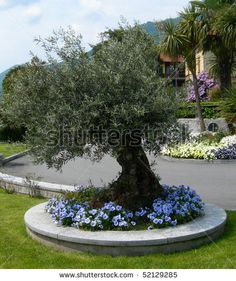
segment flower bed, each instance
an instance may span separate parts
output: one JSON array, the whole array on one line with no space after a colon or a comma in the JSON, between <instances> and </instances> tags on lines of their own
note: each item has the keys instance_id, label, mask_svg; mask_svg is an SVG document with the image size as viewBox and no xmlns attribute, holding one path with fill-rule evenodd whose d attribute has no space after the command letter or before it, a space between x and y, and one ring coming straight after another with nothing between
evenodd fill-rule
<instances>
[{"instance_id":1,"label":"flower bed","mask_svg":"<svg viewBox=\"0 0 236 281\"><path fill-rule=\"evenodd\" d=\"M50 213L54 222L58 225L70 226L82 229L95 231L98 230L127 230L144 228L148 230L170 226L175 226L192 220L204 214L204 204L199 195L197 195L195 191L188 187L181 186L179 187L171 186L173 187L164 186L164 193L162 198L157 198L152 204L151 208L144 207L138 210L134 211L125 210L123 207L112 202L106 203L100 208L92 208L88 202L79 202L75 199L53 198L49 201L46 207L46 212Z\"/></svg>"},{"instance_id":2,"label":"flower bed","mask_svg":"<svg viewBox=\"0 0 236 281\"><path fill-rule=\"evenodd\" d=\"M161 151L162 155L168 156L176 158L197 159L204 159L208 160L223 159L236 159L236 135L222 138L221 142L215 142L211 143L206 141L204 142L200 142L196 140L181 144L177 144L166 146Z\"/></svg>"}]
</instances>

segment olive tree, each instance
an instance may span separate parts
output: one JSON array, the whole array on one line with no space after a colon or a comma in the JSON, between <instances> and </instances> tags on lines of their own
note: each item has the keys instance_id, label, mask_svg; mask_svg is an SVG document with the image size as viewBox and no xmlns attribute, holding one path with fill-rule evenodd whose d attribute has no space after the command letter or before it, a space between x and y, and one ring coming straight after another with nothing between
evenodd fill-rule
<instances>
[{"instance_id":1,"label":"olive tree","mask_svg":"<svg viewBox=\"0 0 236 281\"><path fill-rule=\"evenodd\" d=\"M157 151L157 138L164 136L175 120L176 97L173 91L164 87L157 75L154 50L156 49L154 40L138 26L131 27L127 25L124 29L124 34L121 41L115 37L108 40L105 44L101 44L99 49L94 56L88 55L82 47L81 36L77 36L72 30L55 32L50 38L44 39L39 38L37 42L44 48L47 60L43 61L34 56L21 77L17 77L13 93L5 97L4 106L6 113L26 126L27 130L26 138L32 149L32 154L38 162L46 162L49 167L55 167L59 169L68 161L76 157L89 157L95 160L99 160L106 154L110 154L116 158L122 169L120 174L115 181L111 183L101 200L111 200L131 209L135 209L142 206L149 206L155 197L162 195L163 189L157 177L152 170L146 154L147 151Z\"/></svg>"}]
</instances>

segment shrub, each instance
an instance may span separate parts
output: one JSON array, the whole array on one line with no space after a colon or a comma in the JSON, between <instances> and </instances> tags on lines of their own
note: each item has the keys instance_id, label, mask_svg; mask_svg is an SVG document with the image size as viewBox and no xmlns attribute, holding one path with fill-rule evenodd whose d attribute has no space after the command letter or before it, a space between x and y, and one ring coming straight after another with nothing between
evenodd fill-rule
<instances>
[{"instance_id":1,"label":"shrub","mask_svg":"<svg viewBox=\"0 0 236 281\"><path fill-rule=\"evenodd\" d=\"M74 199L78 201L76 202L87 202L93 200L101 191L101 189L91 186L83 187L85 186L80 186L76 187L75 191L71 192L66 192L65 197L66 200L69 200Z\"/></svg>"},{"instance_id":2,"label":"shrub","mask_svg":"<svg viewBox=\"0 0 236 281\"><path fill-rule=\"evenodd\" d=\"M210 101L217 101L221 100L222 96L222 93L220 88L218 85L214 87L210 89L209 88L208 96Z\"/></svg>"},{"instance_id":3,"label":"shrub","mask_svg":"<svg viewBox=\"0 0 236 281\"><path fill-rule=\"evenodd\" d=\"M232 123L236 121L236 88L234 88L230 90L226 93L226 97L225 99L222 103L220 107L220 109L222 116L226 118L226 120L230 123Z\"/></svg>"},{"instance_id":4,"label":"shrub","mask_svg":"<svg viewBox=\"0 0 236 281\"><path fill-rule=\"evenodd\" d=\"M164 155L176 158L197 159L204 159L213 160L215 157L213 152L212 151L217 148L215 147L217 146L201 143L193 142L187 142L189 143L185 143L171 146L167 146L163 148L161 153Z\"/></svg>"},{"instance_id":5,"label":"shrub","mask_svg":"<svg viewBox=\"0 0 236 281\"><path fill-rule=\"evenodd\" d=\"M12 128L8 126L3 126L5 127L0 127L0 141L19 142L17 141L22 142L24 140L25 132L25 128Z\"/></svg>"},{"instance_id":6,"label":"shrub","mask_svg":"<svg viewBox=\"0 0 236 281\"><path fill-rule=\"evenodd\" d=\"M212 119L213 118L218 118L219 116L219 108L220 102L201 102L203 117L206 118ZM195 118L196 116L196 104L194 103L183 103L183 104L177 111L177 118Z\"/></svg>"},{"instance_id":7,"label":"shrub","mask_svg":"<svg viewBox=\"0 0 236 281\"><path fill-rule=\"evenodd\" d=\"M218 159L228 159L228 160L232 159L236 159L236 145L229 145L229 146L222 148L217 149L214 153L215 154L215 158Z\"/></svg>"},{"instance_id":8,"label":"shrub","mask_svg":"<svg viewBox=\"0 0 236 281\"><path fill-rule=\"evenodd\" d=\"M69 199L63 198L52 198L46 206L46 210L51 216L54 222L59 225L70 226L82 229L91 230L127 230L135 228L136 225L150 229L159 228L170 226L175 226L179 224L187 222L203 214L204 208L204 204L199 196L191 188L182 186L178 187L172 186L163 186L164 190L163 197L154 200L151 208L146 208L145 206L135 211L130 211L123 208L123 207L112 202L107 202L100 208L95 208L91 207L90 202L78 202L78 200L74 198Z\"/></svg>"},{"instance_id":9,"label":"shrub","mask_svg":"<svg viewBox=\"0 0 236 281\"><path fill-rule=\"evenodd\" d=\"M176 144L163 147L161 153L164 155L177 158L207 159L209 160L220 159L236 159L235 155L236 145L236 135L224 137L219 141L220 134L218 135L210 137L208 135L204 135L189 141L185 143L180 144Z\"/></svg>"}]
</instances>

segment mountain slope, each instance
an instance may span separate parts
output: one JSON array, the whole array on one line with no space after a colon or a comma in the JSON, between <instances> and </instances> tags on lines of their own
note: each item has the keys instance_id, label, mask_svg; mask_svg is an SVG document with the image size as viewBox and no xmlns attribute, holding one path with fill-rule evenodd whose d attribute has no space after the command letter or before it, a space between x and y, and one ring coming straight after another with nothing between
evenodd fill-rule
<instances>
[{"instance_id":1,"label":"mountain slope","mask_svg":"<svg viewBox=\"0 0 236 281\"><path fill-rule=\"evenodd\" d=\"M163 35L163 31L162 33L157 27L155 23L156 22L149 21L147 22L146 23L141 25L147 32L148 33L156 39L154 40L158 43L160 43L161 39ZM170 20L173 21L174 24L176 24L181 21L180 17L176 17L178 18L173 18L171 19L169 18L163 21L165 22Z\"/></svg>"}]
</instances>

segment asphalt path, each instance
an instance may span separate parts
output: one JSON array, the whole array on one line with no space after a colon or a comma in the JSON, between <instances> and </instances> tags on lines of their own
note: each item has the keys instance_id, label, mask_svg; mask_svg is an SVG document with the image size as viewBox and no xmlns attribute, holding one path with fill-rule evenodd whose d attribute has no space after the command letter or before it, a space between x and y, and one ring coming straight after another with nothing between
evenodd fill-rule
<instances>
[{"instance_id":1,"label":"asphalt path","mask_svg":"<svg viewBox=\"0 0 236 281\"><path fill-rule=\"evenodd\" d=\"M190 161L168 161L158 157L149 156L150 160L156 162L153 166L154 171L160 176L162 184L177 185L184 185L189 186L196 190L201 196L206 203L214 203L228 210L236 210L236 162L215 163L199 161L192 162ZM87 185L91 183L96 186L102 186L115 179L120 171L120 167L116 160L108 156L104 157L100 163L94 163L87 159L76 159L69 162L64 166L61 172L52 169L48 169L45 165L35 165L28 155L8 163L5 167L1 167L1 171L8 174L23 177L27 176L39 180L53 183L57 183L71 185Z\"/></svg>"}]
</instances>

